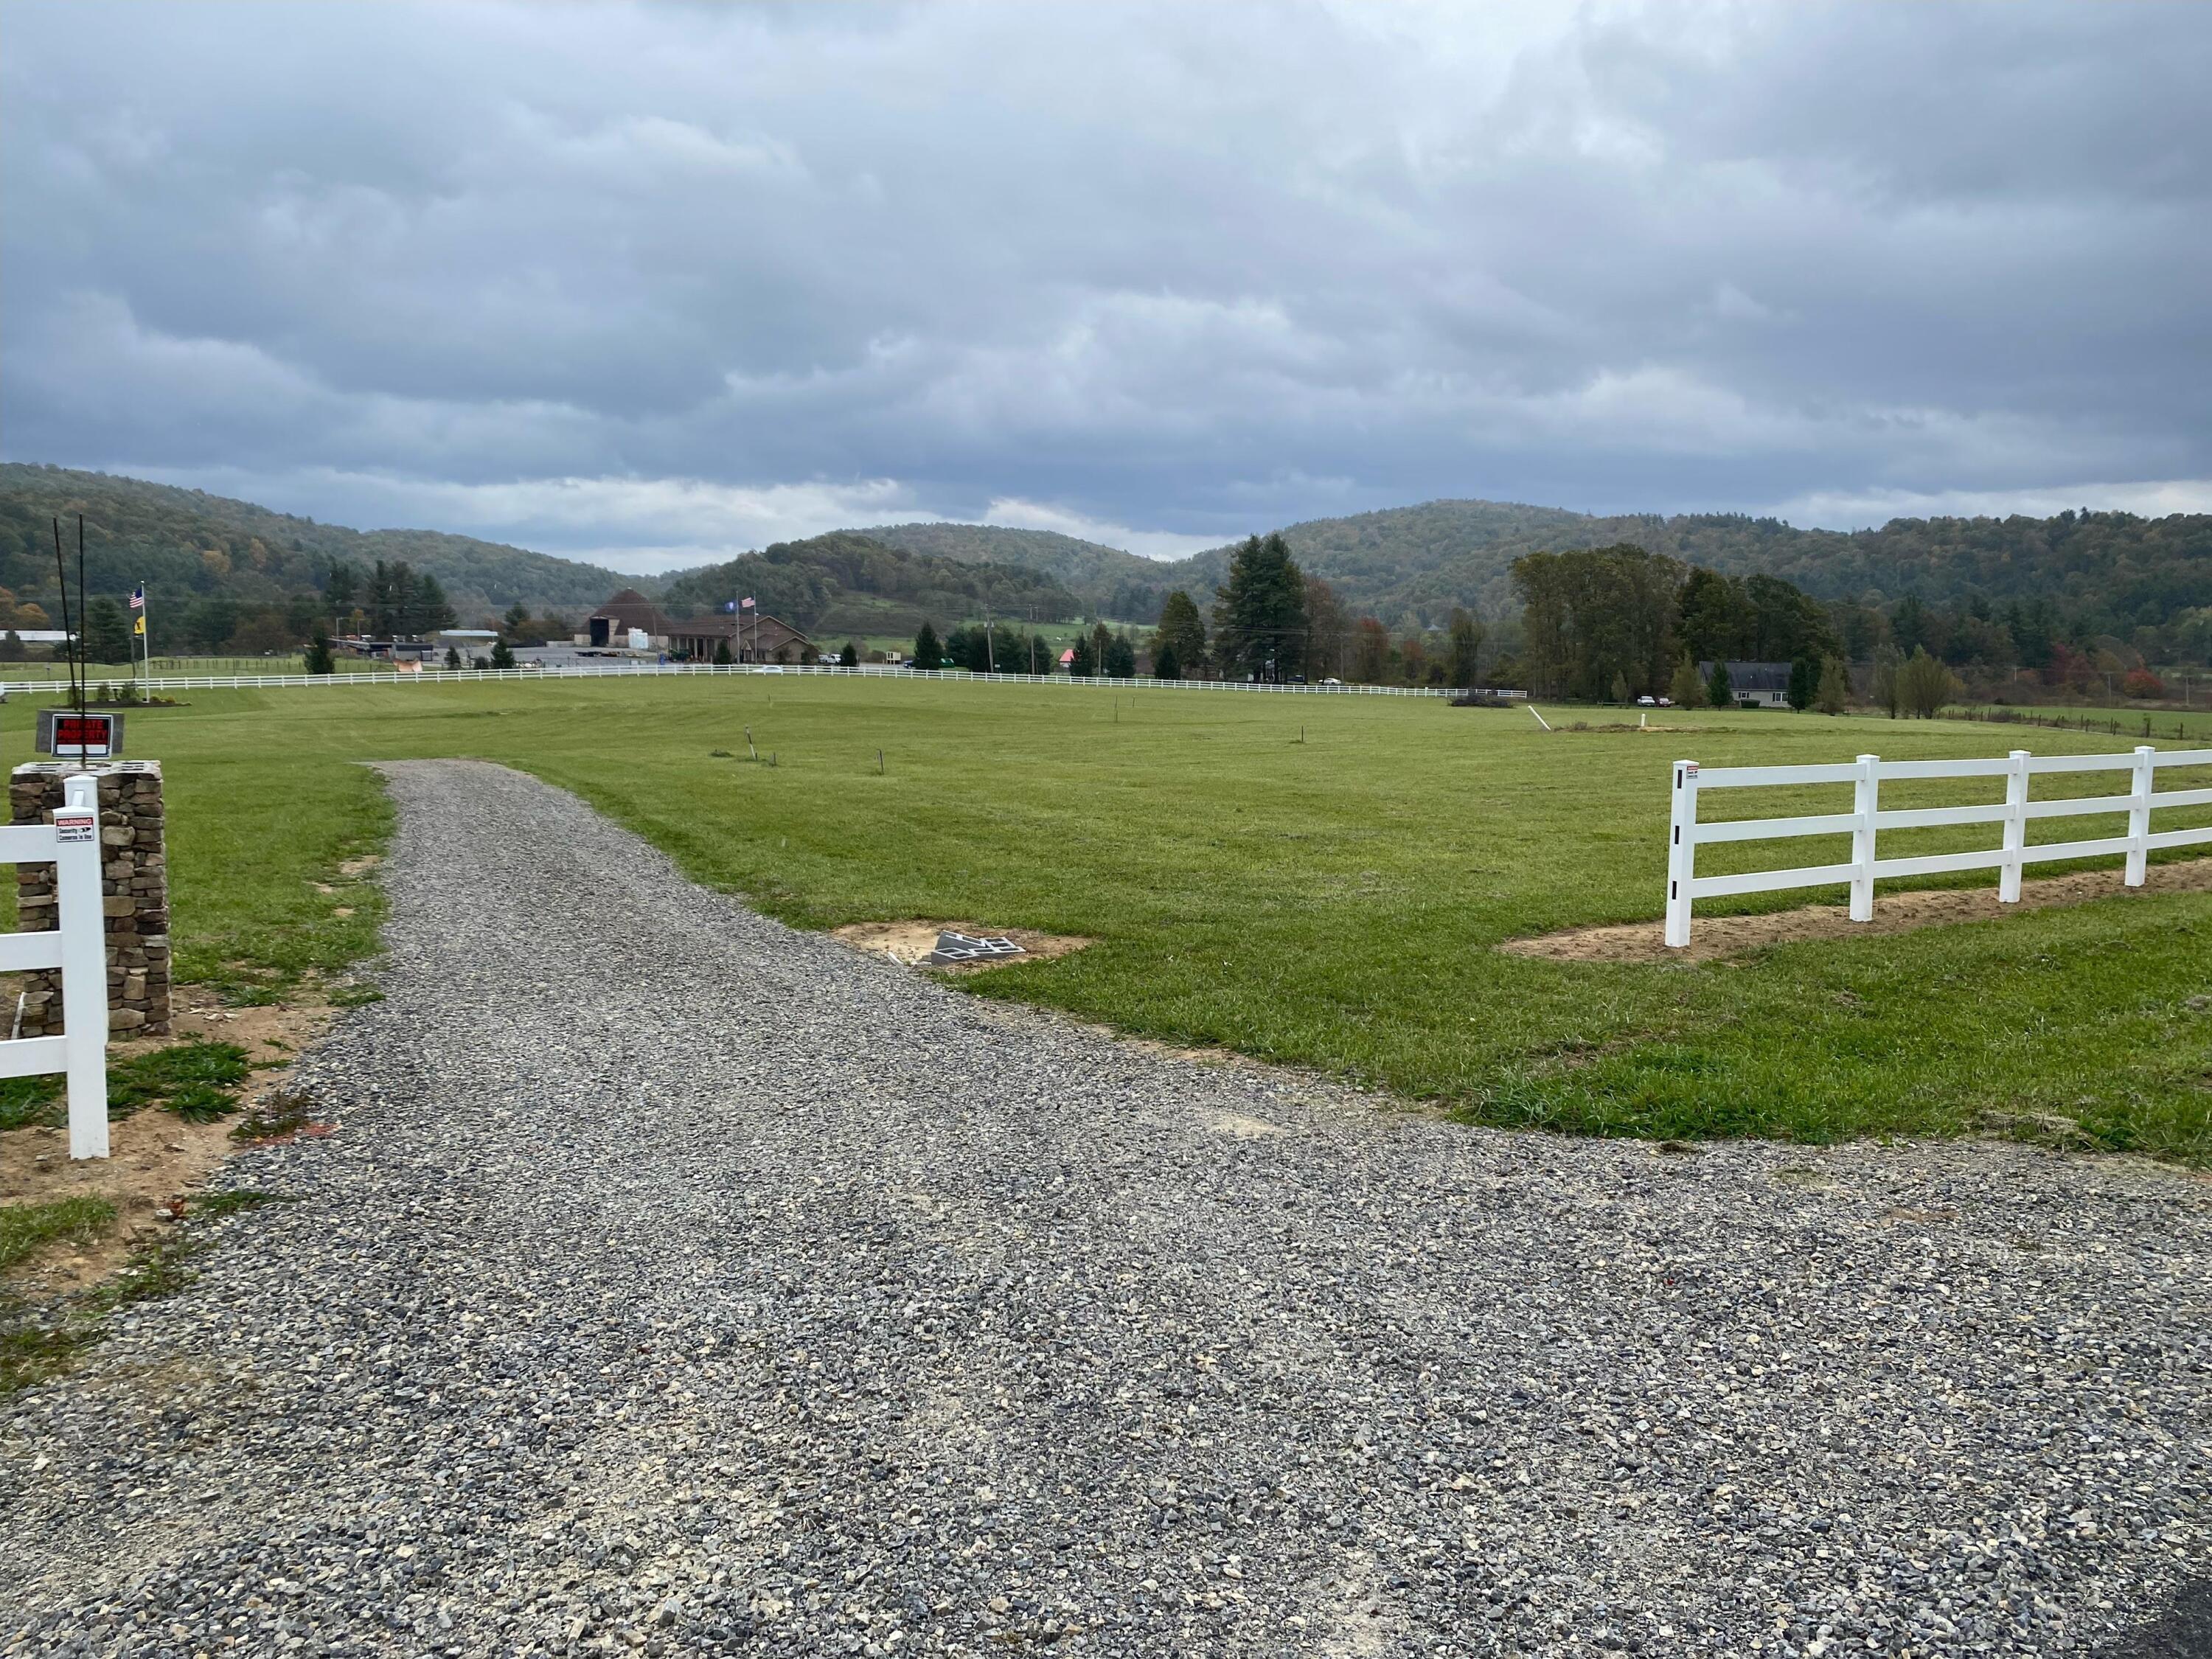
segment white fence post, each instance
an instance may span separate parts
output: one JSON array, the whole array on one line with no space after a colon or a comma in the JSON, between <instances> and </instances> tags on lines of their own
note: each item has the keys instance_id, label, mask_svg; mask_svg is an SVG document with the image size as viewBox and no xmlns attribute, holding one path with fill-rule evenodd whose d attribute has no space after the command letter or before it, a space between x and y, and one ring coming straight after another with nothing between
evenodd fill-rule
<instances>
[{"instance_id":1,"label":"white fence post","mask_svg":"<svg viewBox=\"0 0 2212 1659\"><path fill-rule=\"evenodd\" d=\"M2021 900L2027 817L2031 780L2029 751L2023 750L2010 750L2002 835L1999 900L2001 903L2015 903Z\"/></svg>"},{"instance_id":2,"label":"white fence post","mask_svg":"<svg viewBox=\"0 0 2212 1659\"><path fill-rule=\"evenodd\" d=\"M1873 920L1880 761L1876 755L1863 754L1857 757L1858 773L1854 783L1854 812L1856 821L1852 832L1852 863L1854 872L1850 882L1848 915L1852 921L1866 922Z\"/></svg>"},{"instance_id":3,"label":"white fence post","mask_svg":"<svg viewBox=\"0 0 2212 1659\"><path fill-rule=\"evenodd\" d=\"M105 917L102 894L102 848L95 777L80 774L64 781L64 805L55 814L56 921L61 938L62 995L65 1045L70 1153L72 1159L104 1158L110 1156L105 1065L108 1026Z\"/></svg>"},{"instance_id":4,"label":"white fence post","mask_svg":"<svg viewBox=\"0 0 2212 1659\"><path fill-rule=\"evenodd\" d=\"M2134 750L2132 799L2129 813L2129 842L2124 879L2126 886L2142 886L2146 881L2151 801L2154 790L2156 749L2143 744Z\"/></svg>"},{"instance_id":5,"label":"white fence post","mask_svg":"<svg viewBox=\"0 0 2212 1659\"><path fill-rule=\"evenodd\" d=\"M1668 886L1665 917L1664 943L1670 948L1684 948L1689 944L1692 914L1692 890L1695 859L1698 763L1680 759L1674 764L1668 860Z\"/></svg>"}]
</instances>

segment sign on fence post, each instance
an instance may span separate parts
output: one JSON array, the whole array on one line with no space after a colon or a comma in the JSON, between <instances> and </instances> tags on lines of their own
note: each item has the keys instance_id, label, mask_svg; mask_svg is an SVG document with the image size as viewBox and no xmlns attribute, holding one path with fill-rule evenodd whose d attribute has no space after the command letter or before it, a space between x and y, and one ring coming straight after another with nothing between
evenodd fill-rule
<instances>
[{"instance_id":1,"label":"sign on fence post","mask_svg":"<svg viewBox=\"0 0 2212 1659\"><path fill-rule=\"evenodd\" d=\"M64 803L54 817L57 924L59 933L70 1147L72 1160L109 1157L105 1057L108 1028L101 845L96 777L82 774L64 781Z\"/></svg>"},{"instance_id":2,"label":"sign on fence post","mask_svg":"<svg viewBox=\"0 0 2212 1659\"><path fill-rule=\"evenodd\" d=\"M1698 763L1680 759L1674 765L1669 851L1668 887L1665 916L1665 944L1671 948L1682 948L1689 943L1696 837Z\"/></svg>"}]
</instances>

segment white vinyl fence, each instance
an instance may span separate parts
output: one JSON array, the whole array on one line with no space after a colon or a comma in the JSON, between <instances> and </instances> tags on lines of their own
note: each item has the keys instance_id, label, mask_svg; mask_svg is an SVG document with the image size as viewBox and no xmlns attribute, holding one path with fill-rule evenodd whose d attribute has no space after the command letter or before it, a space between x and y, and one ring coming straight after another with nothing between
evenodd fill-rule
<instances>
[{"instance_id":1,"label":"white vinyl fence","mask_svg":"<svg viewBox=\"0 0 2212 1659\"><path fill-rule=\"evenodd\" d=\"M106 1062L108 1018L101 844L96 779L80 775L64 780L64 803L51 824L0 826L0 864L51 862L56 866L54 929L0 934L0 971L16 972L58 969L61 971L64 1035L0 1040L0 1078L66 1073L70 1153L73 1159L109 1156Z\"/></svg>"},{"instance_id":2,"label":"white vinyl fence","mask_svg":"<svg viewBox=\"0 0 2212 1659\"><path fill-rule=\"evenodd\" d=\"M2152 831L2151 815L2156 809L2212 806L2212 787L2157 792L2159 769L2212 765L2212 749L2162 751L2143 745L2130 754L2039 756L2017 749L2002 759L1887 761L1867 754L1849 763L1701 769L1694 760L1674 763L1665 944L1679 949L1690 944L1692 907L1696 900L1764 891L1849 884L1850 919L1870 921L1876 880L1992 868L1999 870L1999 901L2018 902L2024 864L2124 854L2124 884L2142 885L2149 851L2212 842L2212 827ZM1850 811L1788 817L1749 818L1700 823L1698 814L1701 790L1851 784L1855 795ZM1694 872L1699 845L1838 835L1852 837L1847 862L1704 877ZM1898 810L1879 806L1883 781L1978 778L2005 781L2005 799L1990 804ZM1883 860L1876 854L1879 832L1984 823L2002 826L1997 848ZM2028 843L2027 825L2039 819L2126 813L2126 835L2081 841ZM2042 775L2108 771L2129 774L2126 793L2033 800L2033 780Z\"/></svg>"},{"instance_id":3,"label":"white vinyl fence","mask_svg":"<svg viewBox=\"0 0 2212 1659\"><path fill-rule=\"evenodd\" d=\"M397 684L708 675L867 677L1176 691L1449 698L1467 695L1456 688L1161 679L1000 673L977 674L963 670L925 671L886 665L860 665L626 662L585 665L566 664L483 670L425 668L418 672L370 671L313 675L302 673L162 676L137 680L137 689L150 692L225 689L270 689L367 684ZM0 694L59 694L67 682L38 679L0 682ZM95 677L90 690L97 697L133 684L127 676ZM1510 691L1493 694L1501 703L1526 698L1526 693Z\"/></svg>"}]
</instances>

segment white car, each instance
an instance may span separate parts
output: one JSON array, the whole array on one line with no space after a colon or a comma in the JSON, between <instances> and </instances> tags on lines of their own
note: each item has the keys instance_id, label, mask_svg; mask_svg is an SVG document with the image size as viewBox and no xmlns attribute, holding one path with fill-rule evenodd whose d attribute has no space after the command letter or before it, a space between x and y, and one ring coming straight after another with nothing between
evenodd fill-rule
<instances>
[{"instance_id":1,"label":"white car","mask_svg":"<svg viewBox=\"0 0 2212 1659\"><path fill-rule=\"evenodd\" d=\"M1646 695L1637 697L1637 706L1648 708L1660 706L1658 701L1650 695Z\"/></svg>"}]
</instances>

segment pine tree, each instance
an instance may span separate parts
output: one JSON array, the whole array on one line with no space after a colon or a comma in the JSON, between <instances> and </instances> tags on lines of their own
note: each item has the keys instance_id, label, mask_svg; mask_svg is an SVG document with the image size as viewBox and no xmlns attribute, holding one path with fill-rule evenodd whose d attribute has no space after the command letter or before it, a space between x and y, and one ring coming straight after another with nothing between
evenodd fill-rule
<instances>
[{"instance_id":1,"label":"pine tree","mask_svg":"<svg viewBox=\"0 0 2212 1659\"><path fill-rule=\"evenodd\" d=\"M490 665L495 669L507 669L515 666L515 659L507 639L503 635L495 641L490 655Z\"/></svg>"},{"instance_id":2,"label":"pine tree","mask_svg":"<svg viewBox=\"0 0 2212 1659\"><path fill-rule=\"evenodd\" d=\"M1480 623L1467 610L1456 607L1451 614L1449 624L1450 653L1448 682L1455 688L1467 689L1474 687L1477 678L1477 659L1483 633Z\"/></svg>"},{"instance_id":3,"label":"pine tree","mask_svg":"<svg viewBox=\"0 0 2212 1659\"><path fill-rule=\"evenodd\" d=\"M1835 715L1843 714L1848 707L1850 690L1847 672L1840 658L1829 657L1823 665L1814 702L1814 708L1824 714Z\"/></svg>"},{"instance_id":4,"label":"pine tree","mask_svg":"<svg viewBox=\"0 0 2212 1659\"><path fill-rule=\"evenodd\" d=\"M1303 669L1308 623L1303 576L1279 532L1264 538L1250 537L1231 558L1228 581L1218 590L1214 612L1217 659L1223 672L1239 678L1285 679Z\"/></svg>"},{"instance_id":5,"label":"pine tree","mask_svg":"<svg viewBox=\"0 0 2212 1659\"><path fill-rule=\"evenodd\" d=\"M848 640L841 649L838 659L838 665L844 667L857 667L860 661L860 647L856 641Z\"/></svg>"},{"instance_id":6,"label":"pine tree","mask_svg":"<svg viewBox=\"0 0 2212 1659\"><path fill-rule=\"evenodd\" d=\"M122 609L113 599L103 595L90 600L82 623L87 661L106 664L129 662L132 654L131 635Z\"/></svg>"},{"instance_id":7,"label":"pine tree","mask_svg":"<svg viewBox=\"0 0 2212 1659\"><path fill-rule=\"evenodd\" d=\"M1707 701L1716 708L1732 708L1735 701L1731 684L1725 662L1716 660L1706 687Z\"/></svg>"},{"instance_id":8,"label":"pine tree","mask_svg":"<svg viewBox=\"0 0 2212 1659\"><path fill-rule=\"evenodd\" d=\"M1170 592L1163 603L1156 636L1156 650L1163 647L1171 649L1182 672L1197 675L1203 672L1207 646L1206 628L1198 608L1187 592L1178 589Z\"/></svg>"},{"instance_id":9,"label":"pine tree","mask_svg":"<svg viewBox=\"0 0 2212 1659\"><path fill-rule=\"evenodd\" d=\"M944 653L942 644L933 625L926 620L916 635L914 651L914 665L916 669L934 671L941 667Z\"/></svg>"},{"instance_id":10,"label":"pine tree","mask_svg":"<svg viewBox=\"0 0 2212 1659\"><path fill-rule=\"evenodd\" d=\"M449 670L459 670L464 665L457 647L449 647L445 653L444 666Z\"/></svg>"},{"instance_id":11,"label":"pine tree","mask_svg":"<svg viewBox=\"0 0 2212 1659\"><path fill-rule=\"evenodd\" d=\"M730 665L733 661L730 641L726 636L717 640L712 660L716 665Z\"/></svg>"},{"instance_id":12,"label":"pine tree","mask_svg":"<svg viewBox=\"0 0 2212 1659\"><path fill-rule=\"evenodd\" d=\"M1102 654L1107 677L1124 679L1134 678L1136 661L1133 646L1125 633L1116 633L1110 639Z\"/></svg>"},{"instance_id":13,"label":"pine tree","mask_svg":"<svg viewBox=\"0 0 2212 1659\"><path fill-rule=\"evenodd\" d=\"M1791 664L1785 695L1786 701L1794 711L1802 712L1812 706L1818 693L1819 672L1813 658L1800 655Z\"/></svg>"},{"instance_id":14,"label":"pine tree","mask_svg":"<svg viewBox=\"0 0 2212 1659\"><path fill-rule=\"evenodd\" d=\"M334 672L334 662L326 637L318 634L309 641L305 658L305 672L311 675L329 675Z\"/></svg>"},{"instance_id":15,"label":"pine tree","mask_svg":"<svg viewBox=\"0 0 2212 1659\"><path fill-rule=\"evenodd\" d=\"M1178 680L1182 677L1180 664L1174 647L1171 644L1161 644L1155 647L1152 677L1163 680Z\"/></svg>"}]
</instances>

